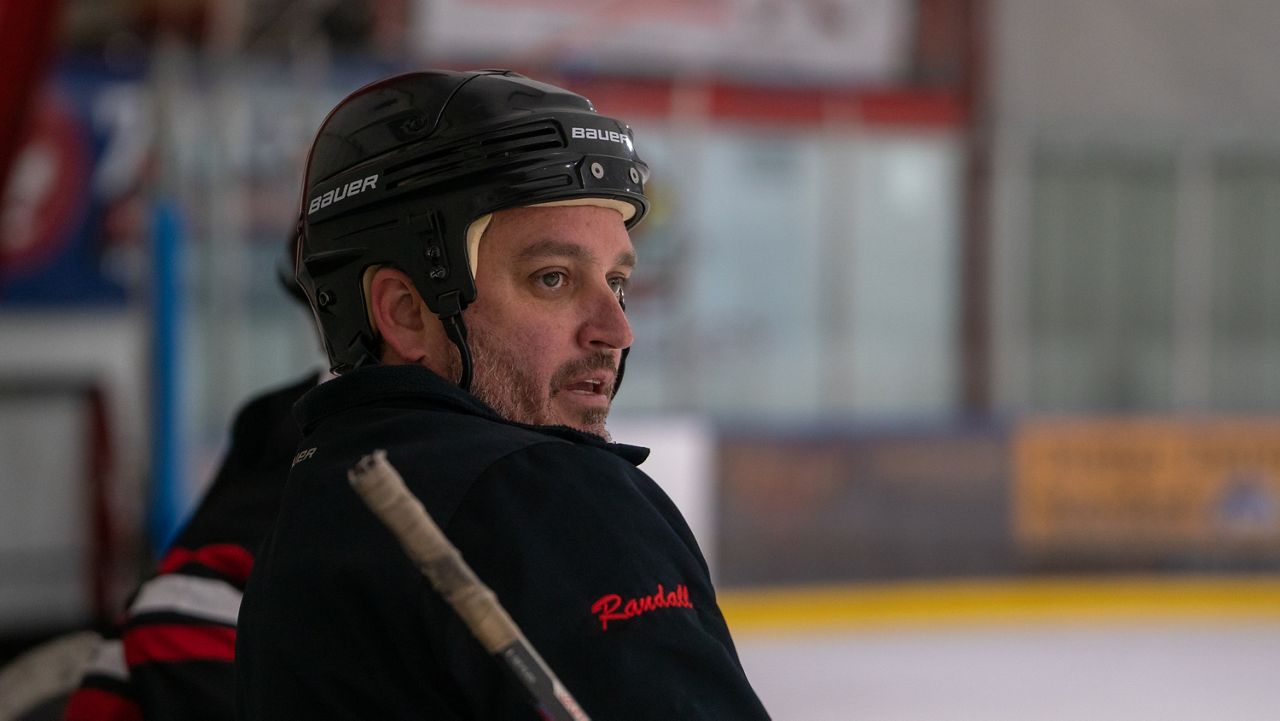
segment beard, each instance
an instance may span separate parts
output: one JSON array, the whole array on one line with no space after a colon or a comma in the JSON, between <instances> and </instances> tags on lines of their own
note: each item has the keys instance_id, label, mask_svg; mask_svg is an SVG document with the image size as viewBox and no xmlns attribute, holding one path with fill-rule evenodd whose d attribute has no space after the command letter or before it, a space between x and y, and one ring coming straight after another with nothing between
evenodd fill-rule
<instances>
[{"instance_id":1,"label":"beard","mask_svg":"<svg viewBox=\"0 0 1280 721\"><path fill-rule=\"evenodd\" d=\"M617 371L617 364L612 354L600 352L561 365L547 382L541 382L529 371L517 349L504 344L481 328L469 328L468 346L472 354L473 374L471 393L505 419L529 425L564 425L612 441L605 424L609 409L582 409L569 418L557 418L551 401L574 375L597 370ZM456 367L451 369L455 378L461 375L461 360L453 354Z\"/></svg>"}]
</instances>

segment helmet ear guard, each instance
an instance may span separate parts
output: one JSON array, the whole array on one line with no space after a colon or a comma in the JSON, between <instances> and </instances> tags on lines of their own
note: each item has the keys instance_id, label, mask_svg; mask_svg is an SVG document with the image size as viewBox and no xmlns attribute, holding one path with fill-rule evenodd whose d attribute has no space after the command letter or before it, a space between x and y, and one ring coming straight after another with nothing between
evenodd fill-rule
<instances>
[{"instance_id":1,"label":"helmet ear guard","mask_svg":"<svg viewBox=\"0 0 1280 721\"><path fill-rule=\"evenodd\" d=\"M335 374L377 361L379 342L367 314L362 279L365 268L390 264L406 272L461 354L464 372L458 384L468 389L472 367L461 313L476 297L475 277L479 241L493 212L509 208L544 205L596 205L618 209L629 229L649 210L643 187L649 170L635 153L630 127L596 113L587 98L503 70L464 73L432 71L397 76L362 88L338 104L322 125L308 158L295 267L299 285L311 303Z\"/></svg>"}]
</instances>

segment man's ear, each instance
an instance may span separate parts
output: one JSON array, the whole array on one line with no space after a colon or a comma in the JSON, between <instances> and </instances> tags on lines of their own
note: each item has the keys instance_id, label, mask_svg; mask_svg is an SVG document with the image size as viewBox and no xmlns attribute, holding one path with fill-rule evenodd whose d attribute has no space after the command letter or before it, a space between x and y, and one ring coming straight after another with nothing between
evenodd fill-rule
<instances>
[{"instance_id":1,"label":"man's ear","mask_svg":"<svg viewBox=\"0 0 1280 721\"><path fill-rule=\"evenodd\" d=\"M371 323L383 342L383 362L389 364L420 363L431 351L435 328L434 317L410 280L402 271L386 266L369 271L367 293Z\"/></svg>"}]
</instances>

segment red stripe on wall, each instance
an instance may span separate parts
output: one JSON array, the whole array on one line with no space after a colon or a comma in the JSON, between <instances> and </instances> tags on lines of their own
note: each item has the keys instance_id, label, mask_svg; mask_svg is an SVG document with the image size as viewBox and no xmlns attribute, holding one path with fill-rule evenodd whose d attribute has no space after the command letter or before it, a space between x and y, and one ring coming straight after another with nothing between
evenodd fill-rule
<instances>
[{"instance_id":1,"label":"red stripe on wall","mask_svg":"<svg viewBox=\"0 0 1280 721\"><path fill-rule=\"evenodd\" d=\"M566 87L589 98L601 113L615 117L630 119L676 120L688 115L721 122L784 126L846 126L963 128L969 121L963 97L953 90L894 88L806 87L755 85L710 80L674 82L668 79L595 76L554 79Z\"/></svg>"},{"instance_id":2,"label":"red stripe on wall","mask_svg":"<svg viewBox=\"0 0 1280 721\"><path fill-rule=\"evenodd\" d=\"M614 79L602 77L598 78L565 80L566 87L588 98L599 112L608 116L629 121L638 117L666 117L671 114L673 105L673 91L670 81L659 79Z\"/></svg>"},{"instance_id":3,"label":"red stripe on wall","mask_svg":"<svg viewBox=\"0 0 1280 721\"><path fill-rule=\"evenodd\" d=\"M124 635L124 645L126 662L130 667L150 663L212 660L230 662L234 660L236 628L221 626L196 626L176 624L142 625Z\"/></svg>"},{"instance_id":4,"label":"red stripe on wall","mask_svg":"<svg viewBox=\"0 0 1280 721\"><path fill-rule=\"evenodd\" d=\"M822 122L824 115L824 92L814 89L796 89L725 85L713 86L710 102L710 116L720 119L777 124L815 125Z\"/></svg>"},{"instance_id":5,"label":"red stripe on wall","mask_svg":"<svg viewBox=\"0 0 1280 721\"><path fill-rule=\"evenodd\" d=\"M172 573L191 563L196 563L214 570L235 582L242 583L246 582L252 568L253 556L241 546L233 544L211 544L194 550L183 548L174 548L164 557L159 565L159 573Z\"/></svg>"},{"instance_id":6,"label":"red stripe on wall","mask_svg":"<svg viewBox=\"0 0 1280 721\"><path fill-rule=\"evenodd\" d=\"M98 688L83 687L76 690L69 699L63 715L64 721L141 721L142 717L139 707L133 700Z\"/></svg>"},{"instance_id":7,"label":"red stripe on wall","mask_svg":"<svg viewBox=\"0 0 1280 721\"><path fill-rule=\"evenodd\" d=\"M916 126L961 127L969 122L963 99L954 92L886 90L860 93L860 116L865 124L883 126Z\"/></svg>"}]
</instances>

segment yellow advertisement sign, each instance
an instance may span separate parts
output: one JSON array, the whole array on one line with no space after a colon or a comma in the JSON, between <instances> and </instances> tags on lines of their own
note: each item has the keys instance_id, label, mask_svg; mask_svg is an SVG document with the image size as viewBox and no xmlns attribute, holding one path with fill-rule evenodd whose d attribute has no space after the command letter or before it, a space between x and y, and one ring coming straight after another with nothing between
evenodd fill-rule
<instances>
[{"instance_id":1,"label":"yellow advertisement sign","mask_svg":"<svg viewBox=\"0 0 1280 721\"><path fill-rule=\"evenodd\" d=\"M1175 551L1253 550L1270 553L1280 550L1280 418L1257 419L1049 419L1028 421L1020 426L1013 437L1013 524L1016 543L1023 552L1096 551L1119 557Z\"/></svg>"}]
</instances>

